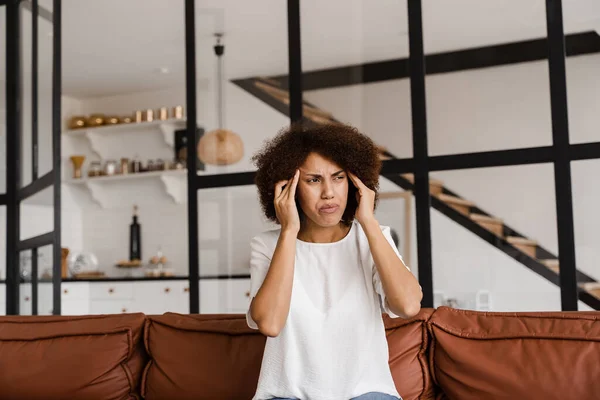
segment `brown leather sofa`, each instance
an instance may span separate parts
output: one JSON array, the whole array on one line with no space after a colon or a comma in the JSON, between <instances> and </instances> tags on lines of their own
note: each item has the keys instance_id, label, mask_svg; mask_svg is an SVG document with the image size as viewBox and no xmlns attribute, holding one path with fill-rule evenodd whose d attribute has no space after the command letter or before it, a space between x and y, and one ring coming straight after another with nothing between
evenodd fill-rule
<instances>
[{"instance_id":1,"label":"brown leather sofa","mask_svg":"<svg viewBox=\"0 0 600 400\"><path fill-rule=\"evenodd\" d=\"M158 316L124 315L69 317L0 317L0 399L71 399L196 399L251 399L256 387L265 339L261 334L248 328L243 315L190 315L168 314ZM600 399L600 313L482 313L443 308L435 310L424 310L415 318L408 320L385 318L390 354L390 366L399 392L405 400L424 399L458 399L462 400L503 399Z\"/></svg>"}]
</instances>

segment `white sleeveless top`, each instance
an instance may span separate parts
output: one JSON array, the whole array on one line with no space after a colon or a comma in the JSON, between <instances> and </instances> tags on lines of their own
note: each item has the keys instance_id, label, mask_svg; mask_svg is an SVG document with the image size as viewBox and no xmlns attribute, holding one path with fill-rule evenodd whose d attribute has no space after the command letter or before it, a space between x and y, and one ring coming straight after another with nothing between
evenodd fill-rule
<instances>
[{"instance_id":1,"label":"white sleeveless top","mask_svg":"<svg viewBox=\"0 0 600 400\"><path fill-rule=\"evenodd\" d=\"M355 221L346 237L335 243L308 243L297 239L294 274L290 310L284 327L278 336L267 338L257 389L253 400L270 399L274 397L294 398L305 400L347 400L368 392L380 392L400 397L395 387L388 364L389 353L381 311L385 311L392 317L398 317L386 307L384 290L372 257L366 235L359 223ZM256 236L251 243L251 299L255 296L264 280L281 231L275 229ZM389 227L381 227L384 235L400 257L391 236ZM249 328L259 329L247 311L246 317Z\"/></svg>"}]
</instances>

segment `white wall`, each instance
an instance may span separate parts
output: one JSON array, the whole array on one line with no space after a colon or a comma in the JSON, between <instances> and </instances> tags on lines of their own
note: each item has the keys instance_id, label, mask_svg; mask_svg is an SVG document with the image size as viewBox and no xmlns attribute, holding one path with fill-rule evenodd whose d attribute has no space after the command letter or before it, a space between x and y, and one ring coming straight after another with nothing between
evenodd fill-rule
<instances>
[{"instance_id":1,"label":"white wall","mask_svg":"<svg viewBox=\"0 0 600 400\"><path fill-rule=\"evenodd\" d=\"M516 65L428 76L426 81L429 154L433 155L452 154L551 145L552 140L547 62L536 62ZM432 232L435 290L442 290L448 295L469 300L477 289L488 289L492 291L496 309L521 310L560 309L560 297L558 289L437 213L432 211ZM469 199L485 210L503 219L511 227L537 241L552 252L557 253L555 194L552 164L436 172L431 176L443 180L448 188ZM304 94L308 100L329 111L341 120L355 125L399 157L412 157L410 94L410 82L406 79L316 91ZM595 206L600 200L600 189L593 183L600 171L600 160L574 162L572 168L576 244L578 269L600 279L600 266L596 261L600 256L599 241L600 214ZM568 58L567 63L570 130L571 143L600 141L600 75L595 73L600 65L600 54Z\"/></svg>"}]
</instances>

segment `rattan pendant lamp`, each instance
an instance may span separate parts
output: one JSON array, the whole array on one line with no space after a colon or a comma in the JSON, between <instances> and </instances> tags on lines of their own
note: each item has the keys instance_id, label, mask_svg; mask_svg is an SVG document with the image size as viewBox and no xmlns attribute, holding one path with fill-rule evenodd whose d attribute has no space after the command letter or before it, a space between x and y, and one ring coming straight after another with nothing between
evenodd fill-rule
<instances>
[{"instance_id":1,"label":"rattan pendant lamp","mask_svg":"<svg viewBox=\"0 0 600 400\"><path fill-rule=\"evenodd\" d=\"M224 128L224 109L223 82L223 56L225 48L221 42L223 34L218 32L215 36L217 40L214 49L218 61L217 70L218 100L217 99L218 119L218 128L211 131L202 136L198 144L198 156L200 160L206 164L213 165L229 165L234 164L240 161L244 154L244 146L241 138L237 133Z\"/></svg>"}]
</instances>

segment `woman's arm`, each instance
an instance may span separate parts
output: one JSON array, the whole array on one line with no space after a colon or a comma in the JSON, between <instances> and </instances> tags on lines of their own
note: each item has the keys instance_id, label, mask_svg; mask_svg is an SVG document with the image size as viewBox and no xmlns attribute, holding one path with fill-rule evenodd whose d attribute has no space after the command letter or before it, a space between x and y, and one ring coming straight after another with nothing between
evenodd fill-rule
<instances>
[{"instance_id":1,"label":"woman's arm","mask_svg":"<svg viewBox=\"0 0 600 400\"><path fill-rule=\"evenodd\" d=\"M417 314L420 310L420 304L422 297L421 288L416 279L395 252L385 237L374 215L375 192L364 184L356 175L350 172L349 176L357 189L356 197L359 204L355 216L361 225L366 234L374 261L381 280L388 307L394 314L408 318Z\"/></svg>"},{"instance_id":2,"label":"woman's arm","mask_svg":"<svg viewBox=\"0 0 600 400\"><path fill-rule=\"evenodd\" d=\"M274 198L274 204L278 220L282 228L267 274L261 286L256 295L252 300L250 307L250 315L264 335L274 337L278 335L285 325L289 313L295 262L296 240L300 227L300 221L295 199L296 190L299 177L299 170L295 171L294 177L287 181L281 181L276 184Z\"/></svg>"},{"instance_id":3,"label":"woman's arm","mask_svg":"<svg viewBox=\"0 0 600 400\"><path fill-rule=\"evenodd\" d=\"M282 231L280 235L266 276L261 286L256 295L252 300L250 307L251 317L256 323L261 333L270 337L274 337L278 336L286 322L290 307L292 287L294 272L296 241L297 233L293 231Z\"/></svg>"},{"instance_id":4,"label":"woman's arm","mask_svg":"<svg viewBox=\"0 0 600 400\"><path fill-rule=\"evenodd\" d=\"M385 237L377 220L373 218L367 221L360 222L367 237L374 262L380 277L389 309L395 314L407 318L415 316L420 310L420 304L422 297L422 292L417 280L398 256Z\"/></svg>"}]
</instances>

